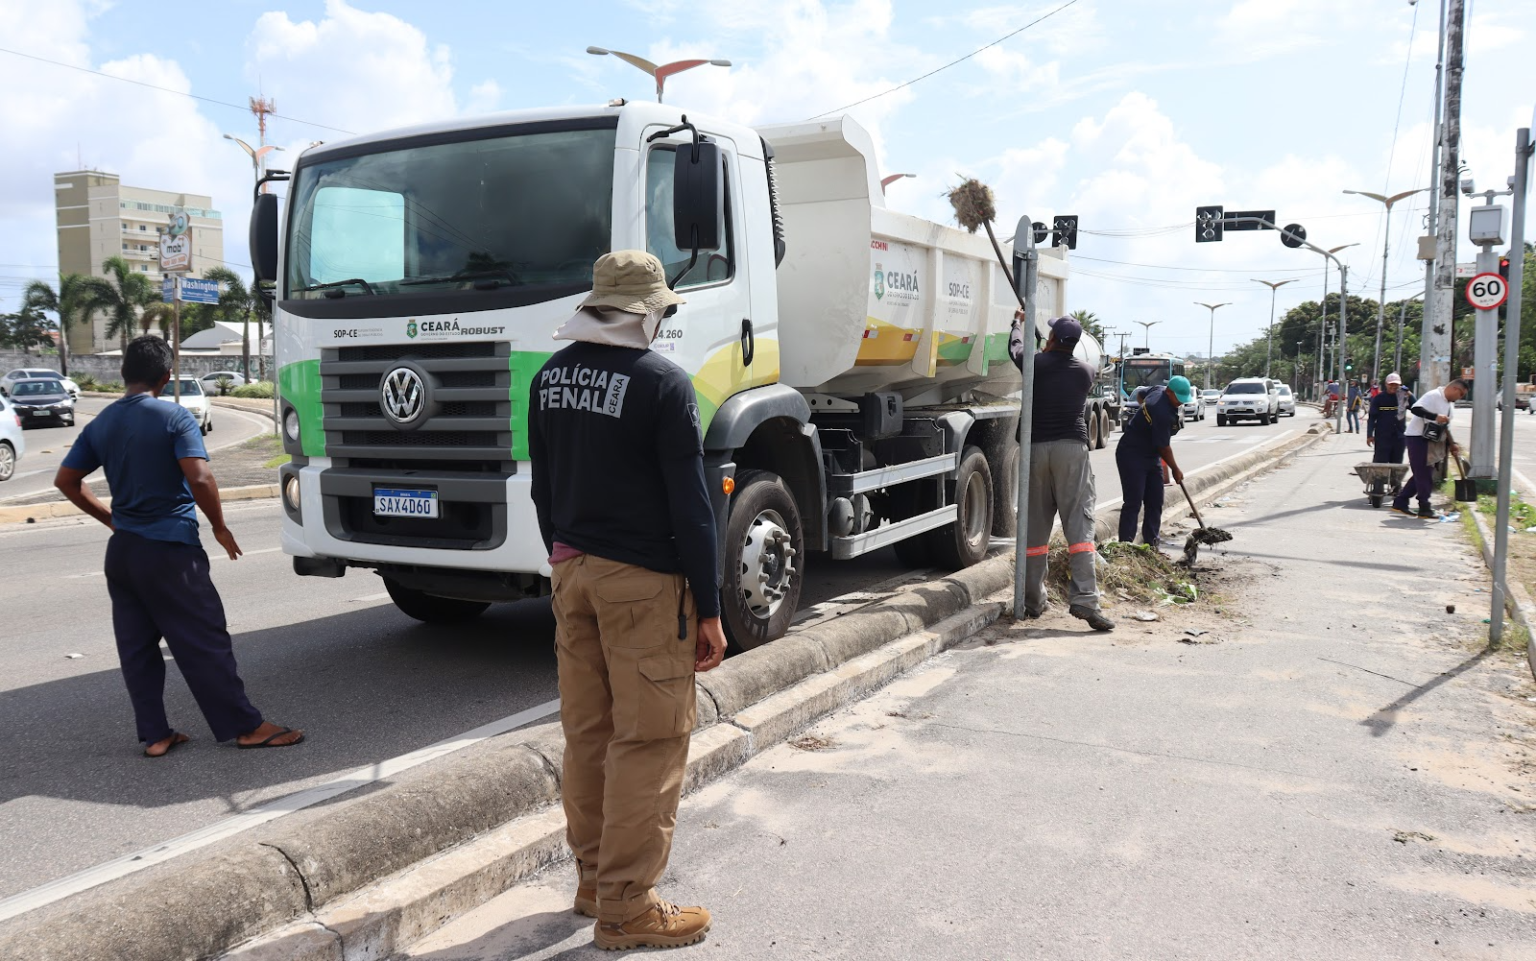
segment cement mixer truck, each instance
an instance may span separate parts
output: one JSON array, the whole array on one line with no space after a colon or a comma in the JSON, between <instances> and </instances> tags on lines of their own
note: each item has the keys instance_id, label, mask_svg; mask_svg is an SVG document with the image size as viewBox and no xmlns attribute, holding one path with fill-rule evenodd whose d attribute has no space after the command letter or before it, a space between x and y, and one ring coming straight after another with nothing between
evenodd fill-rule
<instances>
[{"instance_id":1,"label":"cement mixer truck","mask_svg":"<svg viewBox=\"0 0 1536 961\"><path fill-rule=\"evenodd\" d=\"M250 229L257 278L272 285L281 437L292 462L281 467L282 545L299 575L339 577L354 568L374 571L401 612L432 624L473 619L490 604L545 594L550 572L531 500L526 421L533 377L558 345L550 337L590 289L592 262L611 249L645 248L659 256L687 303L663 324L652 346L693 377L721 541L723 616L734 643L749 648L784 635L796 610L809 553L848 559L893 545L907 563L957 569L983 559L992 536L1012 533L1017 472L1017 371L1007 359L1006 340L1016 301L986 239L885 208L870 136L849 118L759 129L694 116L669 105L615 102L603 107L533 111L421 126L312 147L271 180L290 179L285 204L259 184ZM1042 250L1037 316L1059 314L1068 270L1064 258ZM1106 396L1089 401L1098 444L1115 420ZM1086 339L1079 351L1098 367L1103 353Z\"/></svg>"}]
</instances>

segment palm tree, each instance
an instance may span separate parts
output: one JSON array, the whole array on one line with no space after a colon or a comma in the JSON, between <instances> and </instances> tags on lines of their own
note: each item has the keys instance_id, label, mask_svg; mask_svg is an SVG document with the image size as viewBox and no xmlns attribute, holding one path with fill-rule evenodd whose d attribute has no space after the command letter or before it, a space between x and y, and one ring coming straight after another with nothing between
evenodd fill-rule
<instances>
[{"instance_id":1,"label":"palm tree","mask_svg":"<svg viewBox=\"0 0 1536 961\"><path fill-rule=\"evenodd\" d=\"M215 313L218 320L232 322L238 318L242 323L242 376L250 380L250 321L256 298L251 289L246 286L241 277L226 267L220 266L206 271L205 279L217 281L223 286Z\"/></svg>"},{"instance_id":2,"label":"palm tree","mask_svg":"<svg viewBox=\"0 0 1536 961\"><path fill-rule=\"evenodd\" d=\"M152 327L158 326L164 337L169 341L172 324L176 322L176 311L172 304L161 301L152 303L144 307L139 317L140 328L144 334L148 334Z\"/></svg>"},{"instance_id":3,"label":"palm tree","mask_svg":"<svg viewBox=\"0 0 1536 961\"><path fill-rule=\"evenodd\" d=\"M1080 309L1069 314L1068 316L1079 323L1085 332L1089 334L1102 344L1104 341L1103 324L1092 311Z\"/></svg>"},{"instance_id":4,"label":"palm tree","mask_svg":"<svg viewBox=\"0 0 1536 961\"><path fill-rule=\"evenodd\" d=\"M68 377L68 351L67 340L68 330L71 325L86 320L89 316L88 304L90 299L89 278L78 273L61 274L57 290L45 281L37 280L28 283L23 295L23 302L27 307L56 314L58 318L60 365L60 373Z\"/></svg>"},{"instance_id":5,"label":"palm tree","mask_svg":"<svg viewBox=\"0 0 1536 961\"><path fill-rule=\"evenodd\" d=\"M145 273L135 271L130 263L120 256L112 256L102 263L102 268L109 276L105 278L89 278L87 282L89 287L88 312L102 310L109 315L107 336L117 336L124 350L138 322L139 310L159 301L159 296Z\"/></svg>"}]
</instances>

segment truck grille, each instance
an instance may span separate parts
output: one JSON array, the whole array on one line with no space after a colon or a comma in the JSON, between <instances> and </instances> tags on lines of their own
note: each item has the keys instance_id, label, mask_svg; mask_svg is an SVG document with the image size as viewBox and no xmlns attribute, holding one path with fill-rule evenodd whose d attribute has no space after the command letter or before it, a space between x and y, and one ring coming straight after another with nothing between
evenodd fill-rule
<instances>
[{"instance_id":1,"label":"truck grille","mask_svg":"<svg viewBox=\"0 0 1536 961\"><path fill-rule=\"evenodd\" d=\"M341 347L322 350L320 369L328 456L342 460L341 467L354 460L410 462L413 467L476 471L492 469L512 473L509 344L492 342L438 343ZM438 408L436 414L417 430L397 430L381 411L379 390L384 375L401 361L409 361L428 376Z\"/></svg>"}]
</instances>

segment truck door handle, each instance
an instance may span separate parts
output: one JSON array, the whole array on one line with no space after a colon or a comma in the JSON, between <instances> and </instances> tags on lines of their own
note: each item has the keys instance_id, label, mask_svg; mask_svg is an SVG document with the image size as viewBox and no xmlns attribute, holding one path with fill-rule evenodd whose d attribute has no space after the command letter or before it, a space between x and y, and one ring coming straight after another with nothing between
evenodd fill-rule
<instances>
[{"instance_id":1,"label":"truck door handle","mask_svg":"<svg viewBox=\"0 0 1536 961\"><path fill-rule=\"evenodd\" d=\"M755 339L752 320L743 318L741 332L742 360L744 368L751 366L755 353Z\"/></svg>"}]
</instances>

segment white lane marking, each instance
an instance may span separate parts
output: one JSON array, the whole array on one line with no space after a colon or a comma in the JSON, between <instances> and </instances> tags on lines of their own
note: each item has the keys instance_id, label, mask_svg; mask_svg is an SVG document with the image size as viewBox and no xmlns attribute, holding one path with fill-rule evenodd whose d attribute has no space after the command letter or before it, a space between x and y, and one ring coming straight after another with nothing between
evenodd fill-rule
<instances>
[{"instance_id":1,"label":"white lane marking","mask_svg":"<svg viewBox=\"0 0 1536 961\"><path fill-rule=\"evenodd\" d=\"M0 922L71 895L133 873L236 834L389 777L558 713L558 698L393 759L366 766L291 795L265 802L241 813L170 840L0 900Z\"/></svg>"},{"instance_id":2,"label":"white lane marking","mask_svg":"<svg viewBox=\"0 0 1536 961\"><path fill-rule=\"evenodd\" d=\"M365 603L390 598L388 591L365 595L351 599L349 603Z\"/></svg>"},{"instance_id":3,"label":"white lane marking","mask_svg":"<svg viewBox=\"0 0 1536 961\"><path fill-rule=\"evenodd\" d=\"M104 571L93 571L84 573L61 575L65 579L79 579L105 576Z\"/></svg>"},{"instance_id":4,"label":"white lane marking","mask_svg":"<svg viewBox=\"0 0 1536 961\"><path fill-rule=\"evenodd\" d=\"M243 551L241 557L246 557L279 552L283 549L280 547L273 547L255 550ZM224 560L229 560L227 553L216 553L210 552L210 558L217 560L221 559ZM214 551L222 551L222 547L214 544Z\"/></svg>"}]
</instances>

